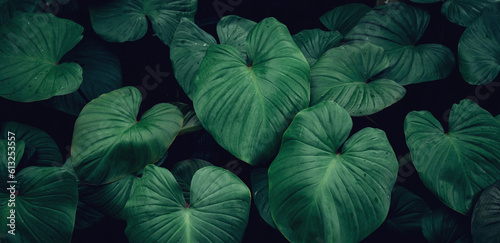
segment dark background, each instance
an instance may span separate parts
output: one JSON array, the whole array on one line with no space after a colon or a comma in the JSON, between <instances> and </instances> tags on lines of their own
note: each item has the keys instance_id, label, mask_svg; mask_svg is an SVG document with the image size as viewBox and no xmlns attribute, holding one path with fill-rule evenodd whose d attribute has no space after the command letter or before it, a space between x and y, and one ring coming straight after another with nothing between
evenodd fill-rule
<instances>
[{"instance_id":1,"label":"dark background","mask_svg":"<svg viewBox=\"0 0 500 243\"><path fill-rule=\"evenodd\" d=\"M475 100L482 107L495 115L499 114L500 91L498 86L485 87L469 85L460 77L457 63L454 70L450 76L443 80L405 86L407 93L401 101L382 111L370 116L353 118L354 125L352 133L368 126L383 129L386 133L399 160L409 160L408 151L404 140L403 123L405 117L411 110L429 110L446 127L446 114L453 104L467 98ZM195 22L203 29L216 37L215 27L221 15L237 15L257 22L267 17L274 17L287 26L292 35L304 29L320 28L326 30L319 21L319 17L334 7L353 2L365 3L369 6L374 6L376 1L343 1L321 0L310 1L292 0L277 0L273 1L255 0L199 0ZM141 113L158 103L178 101L191 103L175 80L169 56L169 49L155 36L150 25L148 32L140 41L122 43L109 43L108 46L119 56L122 67L123 86L141 86L141 81L148 73L146 69L149 65L154 71L159 64L160 71L170 73L155 89L148 91L141 107ZM75 117L45 106L42 102L26 103L13 102L0 97L1 121L15 121L36 127L46 132L56 141L64 158L68 157ZM215 143L211 136L203 131L177 137L169 150L169 155L164 165L168 168L178 161L189 158L202 158L218 166L225 167L236 174L250 187L250 173L253 168L249 165L236 159ZM431 23L419 43L438 43L448 46L456 56L458 40L465 28L449 22L440 12L441 3L420 5L431 13ZM74 232L73 242L127 242L124 232L126 222L105 217L103 221L88 229ZM243 242L287 242L281 234L266 224L261 218L254 204L252 204L248 226L245 232ZM424 187L412 167L401 168L397 183L423 198L435 209L443 205ZM85 38L98 38L92 28L87 7L97 1L80 1L78 11L65 11L65 4L60 4L59 9L54 9L56 15L74 20L85 28L84 34ZM401 235L389 231L383 226L362 242L426 242L420 234L410 235ZM229 9L217 11L215 5L228 7Z\"/></svg>"}]
</instances>

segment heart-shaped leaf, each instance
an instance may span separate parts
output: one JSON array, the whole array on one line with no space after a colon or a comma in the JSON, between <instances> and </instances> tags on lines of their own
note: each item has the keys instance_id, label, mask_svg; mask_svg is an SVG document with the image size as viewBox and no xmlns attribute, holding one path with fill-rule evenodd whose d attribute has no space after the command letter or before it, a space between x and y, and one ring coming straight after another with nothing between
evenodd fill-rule
<instances>
[{"instance_id":1,"label":"heart-shaped leaf","mask_svg":"<svg viewBox=\"0 0 500 243\"><path fill-rule=\"evenodd\" d=\"M352 121L347 111L332 101L326 101L299 112L283 136L283 141L278 155L269 168L269 187L270 207L274 221L282 234L291 242L359 242L380 226L385 219L389 210L391 191L396 180L398 165L396 157L384 132L378 129L364 128L347 139L352 127Z\"/></svg>"},{"instance_id":2,"label":"heart-shaped leaf","mask_svg":"<svg viewBox=\"0 0 500 243\"><path fill-rule=\"evenodd\" d=\"M497 77L500 72L500 4L497 4L492 7L485 10L482 15L465 30L460 39L458 47L458 55L460 72L465 81L473 85L477 85L489 83Z\"/></svg>"},{"instance_id":3,"label":"heart-shaped leaf","mask_svg":"<svg viewBox=\"0 0 500 243\"><path fill-rule=\"evenodd\" d=\"M500 231L498 230L500 227L500 181L498 181L486 188L481 194L478 200L475 205L472 216L471 227L472 236L475 243L487 243L500 242Z\"/></svg>"},{"instance_id":4,"label":"heart-shaped leaf","mask_svg":"<svg viewBox=\"0 0 500 243\"><path fill-rule=\"evenodd\" d=\"M122 86L121 66L118 57L105 46L103 42L95 39L85 39L61 59L62 62L74 62L80 65L83 70L83 80L78 90L68 95L53 97L47 101L52 107L72 115L77 116L86 104L92 100L103 94L119 88Z\"/></svg>"},{"instance_id":5,"label":"heart-shaped leaf","mask_svg":"<svg viewBox=\"0 0 500 243\"><path fill-rule=\"evenodd\" d=\"M400 2L395 2L375 8L366 14L350 32L345 35L345 39L350 43L356 43L369 42L380 46L384 48L389 59L390 66L381 76L385 78L393 80L402 85L405 85L442 79L448 76L453 69L455 60L452 52L445 46L438 44L425 44L414 46L421 37L426 29L430 19L429 13L422 9Z\"/></svg>"},{"instance_id":6,"label":"heart-shaped leaf","mask_svg":"<svg viewBox=\"0 0 500 243\"><path fill-rule=\"evenodd\" d=\"M404 126L406 139L414 165L423 183L449 207L463 214L467 214L471 208L473 202L480 191L496 181L500 179L500 125L491 114L472 101L466 99L457 104L453 105L449 117L449 128L446 132L439 122L427 111L413 111L407 115Z\"/></svg>"},{"instance_id":7,"label":"heart-shaped leaf","mask_svg":"<svg viewBox=\"0 0 500 243\"><path fill-rule=\"evenodd\" d=\"M246 39L250 31L256 24L255 22L244 18L233 15L229 15L222 18L217 25L217 36L218 34L220 44L232 46L239 50L244 58L247 56L246 51L247 51L245 43L246 43Z\"/></svg>"},{"instance_id":8,"label":"heart-shaped leaf","mask_svg":"<svg viewBox=\"0 0 500 243\"><path fill-rule=\"evenodd\" d=\"M443 3L441 11L443 15L444 15L452 22L462 26L469 26L474 20L480 16L482 10L491 7L495 3L500 1L498 0L448 0Z\"/></svg>"},{"instance_id":9,"label":"heart-shaped leaf","mask_svg":"<svg viewBox=\"0 0 500 243\"><path fill-rule=\"evenodd\" d=\"M326 100L333 100L349 112L350 115L357 116L369 115L377 112L393 104L399 100L405 95L406 91L401 85L391 80L382 78L378 79L373 77L382 72L389 66L389 62L383 48L367 43L343 46L331 49L325 53L311 69L311 106Z\"/></svg>"},{"instance_id":10,"label":"heart-shaped leaf","mask_svg":"<svg viewBox=\"0 0 500 243\"><path fill-rule=\"evenodd\" d=\"M81 182L91 184L103 184L115 181L141 169L146 165L158 161L164 154L179 132L183 119L183 115L175 105L162 103L156 105L142 115L141 119L138 121L137 117L141 101L141 92L133 87L124 87L105 94L87 104L83 109L75 123L71 151L74 168Z\"/></svg>"},{"instance_id":11,"label":"heart-shaped leaf","mask_svg":"<svg viewBox=\"0 0 500 243\"><path fill-rule=\"evenodd\" d=\"M323 31L319 29L313 29L309 30L303 30L292 37L304 55L310 67L312 67L319 58L328 50L334 47L338 46L343 37L338 31Z\"/></svg>"},{"instance_id":12,"label":"heart-shaped leaf","mask_svg":"<svg viewBox=\"0 0 500 243\"><path fill-rule=\"evenodd\" d=\"M111 42L117 42L134 41L140 39L146 34L148 27L148 23L147 19L151 20L152 28L156 34L164 44L169 45L181 18L184 17L192 19L197 9L197 0L114 0L101 2L91 6L89 10L93 29L98 35L105 40Z\"/></svg>"},{"instance_id":13,"label":"heart-shaped leaf","mask_svg":"<svg viewBox=\"0 0 500 243\"><path fill-rule=\"evenodd\" d=\"M366 5L357 3L348 4L334 8L320 17L320 21L330 30L332 31L336 30L343 35L347 34L365 14L369 12L372 9Z\"/></svg>"},{"instance_id":14,"label":"heart-shaped leaf","mask_svg":"<svg viewBox=\"0 0 500 243\"><path fill-rule=\"evenodd\" d=\"M43 100L59 95L64 95L76 91L82 82L82 69L77 63L61 63L60 61L64 54L73 48L82 38L83 27L69 20L58 18L51 14L32 14L24 13L16 16L11 22L0 29L0 75L0 96L14 101L29 102Z\"/></svg>"},{"instance_id":15,"label":"heart-shaped leaf","mask_svg":"<svg viewBox=\"0 0 500 243\"><path fill-rule=\"evenodd\" d=\"M20 170L26 167L33 166L57 166L59 167L63 165L63 161L62 156L58 147L54 140L45 132L34 127L15 122L7 122L0 125L0 140L3 139L7 140L10 137L14 137L17 144L22 140L25 146L23 158L18 165L18 169ZM9 136L9 132L10 132L16 135Z\"/></svg>"},{"instance_id":16,"label":"heart-shaped leaf","mask_svg":"<svg viewBox=\"0 0 500 243\"><path fill-rule=\"evenodd\" d=\"M17 168L12 168L7 162L7 156L1 156L0 159L1 186L0 193L0 220L2 232L7 235L6 239L2 239L2 242L70 242L73 230L78 199L76 179L69 173L59 167L41 167L33 166L17 171ZM8 147L7 141L1 139L0 149L1 155L7 155ZM10 169L16 170L15 178L7 177ZM16 146L16 154L22 155L22 146Z\"/></svg>"},{"instance_id":17,"label":"heart-shaped leaf","mask_svg":"<svg viewBox=\"0 0 500 243\"><path fill-rule=\"evenodd\" d=\"M272 227L276 229L277 228L272 218L269 201L269 188L268 173L267 169L263 168L258 168L253 170L251 174L251 182L254 201L259 213L266 223L267 223Z\"/></svg>"},{"instance_id":18,"label":"heart-shaped leaf","mask_svg":"<svg viewBox=\"0 0 500 243\"><path fill-rule=\"evenodd\" d=\"M246 46L249 66L238 49L227 45L216 45L210 46L202 62L195 81L196 89L193 101L195 110L203 126L221 146L238 158L253 165L269 161L277 154L282 134L297 112L307 107L309 102L309 65L290 35L286 27L273 18L267 18L262 21L251 30L246 40Z\"/></svg>"},{"instance_id":19,"label":"heart-shaped leaf","mask_svg":"<svg viewBox=\"0 0 500 243\"><path fill-rule=\"evenodd\" d=\"M127 220L127 226L125 232L130 242L240 242L248 221L251 200L249 188L234 174L222 168L211 166L207 166L200 169L194 174L191 181L190 196L190 204L185 202L182 190L173 175L166 169L154 166L147 166L141 179L134 185L133 194L126 206Z\"/></svg>"}]
</instances>

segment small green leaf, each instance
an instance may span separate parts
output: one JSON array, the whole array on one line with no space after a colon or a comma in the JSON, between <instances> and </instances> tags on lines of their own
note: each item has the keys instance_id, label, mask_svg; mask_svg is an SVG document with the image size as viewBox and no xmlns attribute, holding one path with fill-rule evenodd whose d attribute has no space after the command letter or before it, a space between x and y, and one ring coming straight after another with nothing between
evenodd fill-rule
<instances>
[{"instance_id":1,"label":"small green leaf","mask_svg":"<svg viewBox=\"0 0 500 243\"><path fill-rule=\"evenodd\" d=\"M401 85L391 80L382 78L375 78L377 74L381 73L389 66L389 62L383 48L368 43L364 43L337 47L329 50L321 57L311 69L311 106L326 100L332 100L336 102L345 109L353 116L360 116L373 114L393 104L399 100L405 95L406 91Z\"/></svg>"},{"instance_id":2,"label":"small green leaf","mask_svg":"<svg viewBox=\"0 0 500 243\"><path fill-rule=\"evenodd\" d=\"M391 230L399 232L406 234L419 233L422 231L421 221L423 216L430 212L430 208L424 200L403 187L399 186L395 186L391 196L391 206L386 221L387 227Z\"/></svg>"},{"instance_id":3,"label":"small green leaf","mask_svg":"<svg viewBox=\"0 0 500 243\"><path fill-rule=\"evenodd\" d=\"M422 231L424 236L427 240L430 243L456 242L461 243L471 243L472 241L470 230L470 224L468 218L453 211L444 208L440 208L431 212L427 214L422 217Z\"/></svg>"},{"instance_id":4,"label":"small green leaf","mask_svg":"<svg viewBox=\"0 0 500 243\"><path fill-rule=\"evenodd\" d=\"M493 6L493 4L500 1L498 0L448 0L444 2L441 10L442 14L446 16L448 20L459 25L467 27L476 19L480 16L483 9L487 9Z\"/></svg>"},{"instance_id":5,"label":"small green leaf","mask_svg":"<svg viewBox=\"0 0 500 243\"><path fill-rule=\"evenodd\" d=\"M478 200L475 205L472 216L471 227L471 232L475 243L494 243L500 242L500 231L498 231L500 224L500 181L498 181L486 188L481 194Z\"/></svg>"}]
</instances>

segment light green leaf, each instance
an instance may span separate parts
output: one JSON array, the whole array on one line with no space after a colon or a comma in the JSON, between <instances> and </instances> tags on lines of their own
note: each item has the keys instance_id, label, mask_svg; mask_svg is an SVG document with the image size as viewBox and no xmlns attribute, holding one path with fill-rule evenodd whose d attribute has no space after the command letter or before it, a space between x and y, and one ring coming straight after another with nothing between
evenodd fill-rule
<instances>
[{"instance_id":1,"label":"light green leaf","mask_svg":"<svg viewBox=\"0 0 500 243\"><path fill-rule=\"evenodd\" d=\"M467 214L470 210L478 192L500 179L500 125L492 115L472 101L466 99L457 104L453 105L449 117L449 128L446 132L439 122L427 111L414 111L409 113L405 120L405 130L406 142L409 148L414 165L423 183L442 201L449 207L462 214Z\"/></svg>"},{"instance_id":2,"label":"light green leaf","mask_svg":"<svg viewBox=\"0 0 500 243\"><path fill-rule=\"evenodd\" d=\"M309 30L303 30L292 37L304 55L310 67L312 67L315 63L326 51L330 49L338 46L343 37L338 31L323 31L319 29L313 29Z\"/></svg>"},{"instance_id":3,"label":"light green leaf","mask_svg":"<svg viewBox=\"0 0 500 243\"><path fill-rule=\"evenodd\" d=\"M384 132L378 129L364 128L347 139L352 127L352 121L347 111L332 101L326 101L299 112L283 136L283 141L278 155L269 168L269 192L271 213L280 232L291 242L309 242L313 240L319 242L359 242L378 228L385 219L389 210L391 191L396 180L398 165L396 157Z\"/></svg>"},{"instance_id":4,"label":"light green leaf","mask_svg":"<svg viewBox=\"0 0 500 243\"><path fill-rule=\"evenodd\" d=\"M130 242L240 242L247 224L250 208L250 191L242 181L234 174L222 168L211 166L201 168L192 177L190 192L191 203L186 203L181 188L172 174L166 169L154 166L147 166L141 179L134 185L133 194L126 206L127 218L127 226L125 232Z\"/></svg>"},{"instance_id":5,"label":"light green leaf","mask_svg":"<svg viewBox=\"0 0 500 243\"><path fill-rule=\"evenodd\" d=\"M343 46L331 49L325 53L311 69L311 106L326 100L332 100L336 102L345 109L353 116L360 116L373 114L393 104L399 100L405 95L406 91L400 84L388 79L377 79L376 75L382 72L389 66L389 62L383 48L367 43Z\"/></svg>"},{"instance_id":6,"label":"light green leaf","mask_svg":"<svg viewBox=\"0 0 500 243\"><path fill-rule=\"evenodd\" d=\"M414 46L421 37L426 29L430 19L429 13L422 9L400 2L380 6L367 13L345 37L347 43L358 43L369 42L380 46L384 48L389 59L390 66L387 70L380 74L381 77L393 80L401 85L405 85L442 79L448 76L451 72L454 66L455 59L453 53L445 46L438 44L425 44Z\"/></svg>"},{"instance_id":7,"label":"light green leaf","mask_svg":"<svg viewBox=\"0 0 500 243\"><path fill-rule=\"evenodd\" d=\"M351 3L341 6L337 7L331 10L320 17L320 21L330 30L332 31L336 30L342 34L342 35L346 35L356 24L363 16L371 10L371 8L364 4L355 3Z\"/></svg>"},{"instance_id":8,"label":"light green leaf","mask_svg":"<svg viewBox=\"0 0 500 243\"><path fill-rule=\"evenodd\" d=\"M169 45L176 29L182 17L193 19L195 13L197 8L197 0L113 0L98 3L90 7L89 11L93 28L98 35L105 40L111 42L117 42L134 41L142 38L147 31L148 25L147 18L151 21L153 30L164 44Z\"/></svg>"},{"instance_id":9,"label":"light green leaf","mask_svg":"<svg viewBox=\"0 0 500 243\"><path fill-rule=\"evenodd\" d=\"M11 22L0 29L0 96L12 100L22 102L29 102L43 100L59 95L64 95L76 91L82 82L82 68L75 63L60 62L62 56L74 47L82 38L83 27L71 21L58 18L51 14L32 14L24 13L16 16Z\"/></svg>"},{"instance_id":10,"label":"light green leaf","mask_svg":"<svg viewBox=\"0 0 500 243\"><path fill-rule=\"evenodd\" d=\"M273 18L267 18L262 21L251 30L246 40L248 63L241 55L240 51L229 45L212 45L207 51L195 80L196 90L193 101L196 113L203 126L215 139L221 146L238 158L253 165L270 161L277 154L282 134L297 112L307 107L309 102L309 67L304 57L290 35L286 27Z\"/></svg>"},{"instance_id":11,"label":"light green leaf","mask_svg":"<svg viewBox=\"0 0 500 243\"><path fill-rule=\"evenodd\" d=\"M124 87L100 96L89 103L84 107L75 123L71 151L74 168L81 182L96 185L112 182L122 178L133 172L141 170L145 165L154 163L162 157L178 133L182 125L183 115L175 105L162 103L156 105L142 115L141 119L137 118L141 101L141 92L133 87Z\"/></svg>"},{"instance_id":12,"label":"light green leaf","mask_svg":"<svg viewBox=\"0 0 500 243\"><path fill-rule=\"evenodd\" d=\"M490 83L497 77L500 72L500 4L497 4L492 7L485 10L482 15L467 28L462 35L459 42L458 49L459 69L462 76L468 84L478 85Z\"/></svg>"}]
</instances>

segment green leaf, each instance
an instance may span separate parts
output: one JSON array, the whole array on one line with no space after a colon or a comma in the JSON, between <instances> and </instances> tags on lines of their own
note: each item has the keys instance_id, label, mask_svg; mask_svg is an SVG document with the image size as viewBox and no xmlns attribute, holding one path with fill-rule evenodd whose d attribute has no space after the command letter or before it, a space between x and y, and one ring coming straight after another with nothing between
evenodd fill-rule
<instances>
[{"instance_id":1,"label":"green leaf","mask_svg":"<svg viewBox=\"0 0 500 243\"><path fill-rule=\"evenodd\" d=\"M11 22L0 29L0 75L0 96L12 100L22 102L29 102L43 100L59 95L64 95L76 91L82 82L82 68L75 63L60 62L62 56L74 47L82 38L83 27L71 21L58 18L51 14L31 14L23 13L15 17Z\"/></svg>"},{"instance_id":2,"label":"green leaf","mask_svg":"<svg viewBox=\"0 0 500 243\"><path fill-rule=\"evenodd\" d=\"M17 146L22 140L24 148L24 154L22 159L19 164L18 169L20 170L26 167L33 166L57 166L59 167L63 165L63 161L62 156L58 147L54 140L45 132L34 127L15 122L6 122L0 125L0 140L4 139L6 140L10 137L14 137ZM16 134L12 136L8 135L9 132ZM18 154L16 159L21 159Z\"/></svg>"},{"instance_id":3,"label":"green leaf","mask_svg":"<svg viewBox=\"0 0 500 243\"><path fill-rule=\"evenodd\" d=\"M199 68L200 64L204 57L205 53L209 46L217 44L216 40L212 36L201 29L191 20L186 18L182 18L174 35L170 48L170 58L172 63L174 74L179 84L183 89L187 96L192 99L195 91L194 80Z\"/></svg>"},{"instance_id":4,"label":"green leaf","mask_svg":"<svg viewBox=\"0 0 500 243\"><path fill-rule=\"evenodd\" d=\"M180 21L183 16L192 20L197 8L197 0L113 0L111 1L101 2L90 7L89 11L93 28L98 35L105 40L111 42L117 42L134 41L140 39L146 34L148 26L147 18L151 21L153 30L164 44L169 45Z\"/></svg>"},{"instance_id":5,"label":"green leaf","mask_svg":"<svg viewBox=\"0 0 500 243\"><path fill-rule=\"evenodd\" d=\"M404 188L400 186L395 186L391 196L391 204L388 216L385 223L389 229L395 231L410 235L410 234L420 232L422 231L421 221L423 216L430 212L430 209L426 202L423 199Z\"/></svg>"},{"instance_id":6,"label":"green leaf","mask_svg":"<svg viewBox=\"0 0 500 243\"><path fill-rule=\"evenodd\" d=\"M332 100L336 102L345 109L353 116L360 116L373 114L393 104L399 100L405 95L406 91L402 86L392 80L381 78L376 78L376 75L382 72L389 66L389 62L383 48L367 43L343 46L331 49L325 53L311 69L311 106L326 100Z\"/></svg>"},{"instance_id":7,"label":"green leaf","mask_svg":"<svg viewBox=\"0 0 500 243\"><path fill-rule=\"evenodd\" d=\"M411 0L412 2L421 3L427 4L428 3L435 3L443 0Z\"/></svg>"},{"instance_id":8,"label":"green leaf","mask_svg":"<svg viewBox=\"0 0 500 243\"><path fill-rule=\"evenodd\" d=\"M429 243L440 243L447 242L468 243L472 242L470 231L470 225L466 217L455 212L444 208L440 208L427 214L422 217L422 231L424 236Z\"/></svg>"},{"instance_id":9,"label":"green leaf","mask_svg":"<svg viewBox=\"0 0 500 243\"><path fill-rule=\"evenodd\" d=\"M75 124L71 149L74 168L81 182L96 185L112 182L122 178L131 173L141 170L145 165L154 163L162 157L178 133L182 124L183 116L179 109L173 105L162 103L156 105L142 115L139 121L137 117L141 101L141 92L133 87L124 87L105 94L87 104L81 112Z\"/></svg>"},{"instance_id":10,"label":"green leaf","mask_svg":"<svg viewBox=\"0 0 500 243\"><path fill-rule=\"evenodd\" d=\"M83 70L83 80L79 88L79 90L67 95L53 97L48 100L49 105L57 109L72 115L77 116L83 108L89 101L94 99L103 94L119 88L122 86L121 66L118 57L106 46L102 42L95 39L85 39L62 58L61 62L74 62L80 65Z\"/></svg>"},{"instance_id":11,"label":"green leaf","mask_svg":"<svg viewBox=\"0 0 500 243\"><path fill-rule=\"evenodd\" d=\"M18 0L14 1L10 0L0 0L0 26L4 26L6 24L13 18L20 13L25 12L34 12L35 9L39 0Z\"/></svg>"},{"instance_id":12,"label":"green leaf","mask_svg":"<svg viewBox=\"0 0 500 243\"><path fill-rule=\"evenodd\" d=\"M269 187L268 174L267 169L263 168L257 168L252 171L251 176L251 183L254 199L255 204L261 216L267 224L276 229L277 229L276 225L272 218L269 201Z\"/></svg>"},{"instance_id":13,"label":"green leaf","mask_svg":"<svg viewBox=\"0 0 500 243\"><path fill-rule=\"evenodd\" d=\"M430 19L429 13L419 8L399 2L380 6L367 13L350 32L344 37L348 43L358 43L369 42L380 46L385 49L391 66L379 76L396 81L401 85L405 85L442 79L448 76L451 72L454 66L455 59L453 53L445 46L438 44L424 44L416 46L415 45L421 37L426 29Z\"/></svg>"},{"instance_id":14,"label":"green leaf","mask_svg":"<svg viewBox=\"0 0 500 243\"><path fill-rule=\"evenodd\" d=\"M181 128L179 132L179 135L181 135L192 132L201 130L204 128L203 127L196 114L193 107L184 103L178 102L174 102L176 103L171 103L178 107L183 114L184 116L183 123Z\"/></svg>"},{"instance_id":15,"label":"green leaf","mask_svg":"<svg viewBox=\"0 0 500 243\"><path fill-rule=\"evenodd\" d=\"M332 31L336 30L344 36L350 31L363 16L371 10L371 8L364 4L355 3L352 3L337 7L331 10L320 17L322 24Z\"/></svg>"},{"instance_id":16,"label":"green leaf","mask_svg":"<svg viewBox=\"0 0 500 243\"><path fill-rule=\"evenodd\" d=\"M204 160L198 159L188 159L179 162L174 165L171 171L178 184L179 184L182 190L186 203L190 204L190 194L191 182L194 175L198 170L206 166L211 166L212 164Z\"/></svg>"},{"instance_id":17,"label":"green leaf","mask_svg":"<svg viewBox=\"0 0 500 243\"><path fill-rule=\"evenodd\" d=\"M309 30L303 30L292 37L304 55L310 67L312 67L315 63L326 51L330 49L338 46L343 37L338 31L323 31L319 29L313 29Z\"/></svg>"},{"instance_id":18,"label":"green leaf","mask_svg":"<svg viewBox=\"0 0 500 243\"><path fill-rule=\"evenodd\" d=\"M255 165L272 160L278 151L282 135L297 112L307 107L309 103L309 67L304 57L290 35L286 27L273 18L267 18L262 21L251 30L246 40L246 46L250 67L241 55L240 51L232 46L224 45L216 45L210 46L202 62L197 76L195 80L196 90L193 101L196 113L203 126L215 139L221 146L238 158L250 164Z\"/></svg>"},{"instance_id":19,"label":"green leaf","mask_svg":"<svg viewBox=\"0 0 500 243\"><path fill-rule=\"evenodd\" d=\"M77 230L75 231L86 229L94 225L102 220L105 216L104 214L96 210L91 207L80 201L78 201L74 230Z\"/></svg>"},{"instance_id":20,"label":"green leaf","mask_svg":"<svg viewBox=\"0 0 500 243\"><path fill-rule=\"evenodd\" d=\"M472 216L471 227L472 236L475 243L489 243L500 242L500 231L498 231L500 224L500 181L498 181L486 188L481 194L478 200L475 205Z\"/></svg>"},{"instance_id":21,"label":"green leaf","mask_svg":"<svg viewBox=\"0 0 500 243\"><path fill-rule=\"evenodd\" d=\"M234 174L222 168L210 166L199 169L192 178L190 192L191 204L186 204L181 188L171 173L166 169L154 166L147 166L141 179L134 185L133 194L126 206L127 218L127 226L125 232L130 242L240 242L248 221L251 200L249 188Z\"/></svg>"},{"instance_id":22,"label":"green leaf","mask_svg":"<svg viewBox=\"0 0 500 243\"><path fill-rule=\"evenodd\" d=\"M17 173L15 179L17 183L8 183L5 180L0 182L2 189L0 189L0 222L2 226L2 232L7 235L7 242L70 242L73 230L75 219L78 197L76 181L72 175L61 168L57 167L37 167L33 166L24 169ZM1 160L1 173L7 173L7 163L2 155ZM8 224L15 223L15 235L7 234L7 231L12 229ZM14 185L16 196L12 199L11 192L6 189ZM11 217L11 210L14 210L15 219L8 219Z\"/></svg>"},{"instance_id":23,"label":"green leaf","mask_svg":"<svg viewBox=\"0 0 500 243\"><path fill-rule=\"evenodd\" d=\"M332 101L326 101L299 112L283 136L283 141L278 155L269 168L269 192L271 213L280 232L291 242L355 242L359 242L380 226L385 219L389 210L391 191L396 180L398 165L396 157L383 130L371 128L364 128L347 139L352 127L352 121L347 111Z\"/></svg>"},{"instance_id":24,"label":"green leaf","mask_svg":"<svg viewBox=\"0 0 500 243\"><path fill-rule=\"evenodd\" d=\"M458 49L459 69L462 76L468 84L478 85L490 83L497 77L500 71L500 4L497 4L492 7L485 10L482 15L467 28L462 35L459 42Z\"/></svg>"},{"instance_id":25,"label":"green leaf","mask_svg":"<svg viewBox=\"0 0 500 243\"><path fill-rule=\"evenodd\" d=\"M491 114L472 101L466 99L457 104L453 105L449 117L449 128L447 133L438 121L427 111L412 111L406 117L404 127L406 139L414 165L423 183L448 206L459 213L467 214L471 208L473 202L480 191L496 181L500 179L500 125Z\"/></svg>"},{"instance_id":26,"label":"green leaf","mask_svg":"<svg viewBox=\"0 0 500 243\"><path fill-rule=\"evenodd\" d=\"M459 25L467 27L477 18L481 15L481 10L490 8L495 3L500 1L498 0L448 0L444 2L441 10L442 14L446 16L448 20Z\"/></svg>"}]
</instances>

